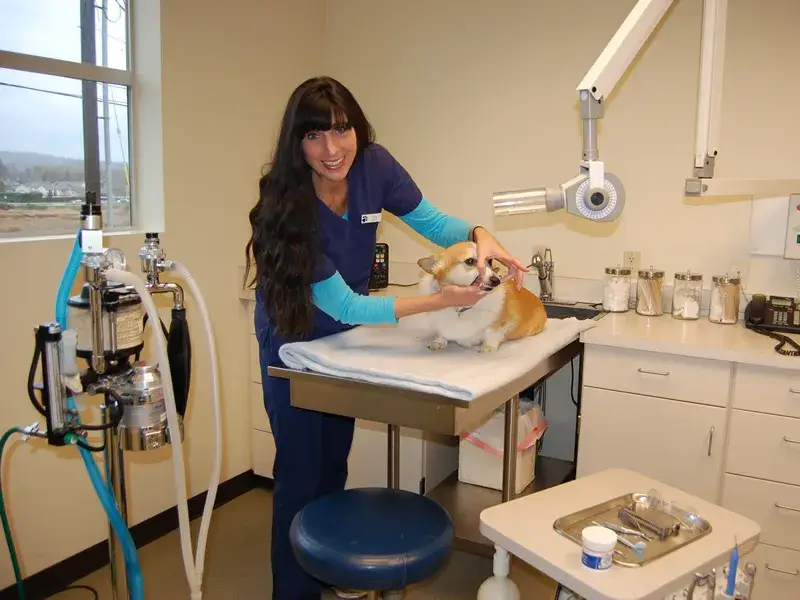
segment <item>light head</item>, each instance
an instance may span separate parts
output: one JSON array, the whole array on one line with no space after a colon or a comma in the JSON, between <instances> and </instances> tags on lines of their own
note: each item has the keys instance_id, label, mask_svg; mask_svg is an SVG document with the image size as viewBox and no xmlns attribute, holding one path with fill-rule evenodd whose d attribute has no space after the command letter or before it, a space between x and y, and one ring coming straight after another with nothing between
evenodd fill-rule
<instances>
[{"instance_id":1,"label":"light head","mask_svg":"<svg viewBox=\"0 0 800 600\"><path fill-rule=\"evenodd\" d=\"M625 200L625 192L621 182L613 173L605 172L601 185L592 186L588 172L583 172L562 184L557 188L542 188L494 193L493 198L494 216L510 216L543 212L552 212L564 209L569 213L593 221L615 221L623 211Z\"/></svg>"}]
</instances>

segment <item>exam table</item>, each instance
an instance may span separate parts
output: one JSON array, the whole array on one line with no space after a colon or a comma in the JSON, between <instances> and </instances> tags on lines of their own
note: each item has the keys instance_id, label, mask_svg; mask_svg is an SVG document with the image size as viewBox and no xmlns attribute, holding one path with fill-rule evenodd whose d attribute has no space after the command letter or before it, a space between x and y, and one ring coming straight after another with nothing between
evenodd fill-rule
<instances>
[{"instance_id":1,"label":"exam table","mask_svg":"<svg viewBox=\"0 0 800 600\"><path fill-rule=\"evenodd\" d=\"M513 499L517 452L506 451L517 446L517 430L520 393L546 379L582 353L580 332L592 327L594 323L572 319L549 319L547 332L530 339L508 344L492 355L482 355L474 350L453 347L442 353L428 352L424 337L392 328L361 327L325 339L283 346L310 351L300 358L301 352L285 354L290 366L269 367L268 375L289 379L292 406L386 424L388 431L387 485L395 490L400 488L400 426L453 437L474 430L498 408L505 406L505 424L502 493L466 484L440 485L428 494L448 511L453 518L455 532L454 549L491 556L492 546L478 530L480 510ZM480 381L474 394L468 396L456 386L408 386L402 381L402 363L410 357L417 361L423 356L430 372L450 372L463 366L465 373L473 373L479 366L495 376L492 382ZM383 353L390 357L391 367L360 367L371 355ZM571 474L561 471L549 485L560 483ZM423 369L417 364L407 369L418 375ZM451 374L451 381L458 381L467 375ZM530 489L538 489L543 482L535 480ZM425 381L422 377L409 375L408 380Z\"/></svg>"},{"instance_id":2,"label":"exam table","mask_svg":"<svg viewBox=\"0 0 800 600\"><path fill-rule=\"evenodd\" d=\"M761 528L754 521L633 471L622 469L610 469L525 497L484 510L480 517L480 532L495 544L587 600L662 600L690 586L695 573L704 574L727 563L736 541L739 545L743 566L747 554L754 549L759 538ZM582 565L580 546L557 531L554 526L557 520L576 512L630 493L647 493L653 489L658 490L663 498L685 507L691 507L712 526L710 533L651 562L639 567L612 566L608 571L594 571ZM757 574L753 588L757 591Z\"/></svg>"}]
</instances>

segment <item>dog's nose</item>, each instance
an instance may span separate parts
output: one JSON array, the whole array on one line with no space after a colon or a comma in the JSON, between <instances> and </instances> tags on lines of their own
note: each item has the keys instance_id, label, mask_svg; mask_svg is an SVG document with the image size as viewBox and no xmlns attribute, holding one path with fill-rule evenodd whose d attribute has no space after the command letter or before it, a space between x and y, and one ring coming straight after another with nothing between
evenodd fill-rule
<instances>
[{"instance_id":1,"label":"dog's nose","mask_svg":"<svg viewBox=\"0 0 800 600\"><path fill-rule=\"evenodd\" d=\"M489 281L491 286L494 287L498 286L501 282L500 278L496 275L492 275Z\"/></svg>"}]
</instances>

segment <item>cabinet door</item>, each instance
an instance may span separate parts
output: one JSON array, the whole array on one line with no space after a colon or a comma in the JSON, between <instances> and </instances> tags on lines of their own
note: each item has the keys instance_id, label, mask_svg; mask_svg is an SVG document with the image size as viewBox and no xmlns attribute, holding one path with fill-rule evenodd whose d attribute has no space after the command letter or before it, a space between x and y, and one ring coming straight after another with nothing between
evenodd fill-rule
<instances>
[{"instance_id":1,"label":"cabinet door","mask_svg":"<svg viewBox=\"0 0 800 600\"><path fill-rule=\"evenodd\" d=\"M593 388L583 388L577 473L579 477L611 468L628 468L711 502L717 503L725 435L725 409L677 401Z\"/></svg>"},{"instance_id":2,"label":"cabinet door","mask_svg":"<svg viewBox=\"0 0 800 600\"><path fill-rule=\"evenodd\" d=\"M797 600L800 596L800 552L780 548L759 543L753 553L742 558L742 562L753 562L756 567L755 581L751 600Z\"/></svg>"}]
</instances>

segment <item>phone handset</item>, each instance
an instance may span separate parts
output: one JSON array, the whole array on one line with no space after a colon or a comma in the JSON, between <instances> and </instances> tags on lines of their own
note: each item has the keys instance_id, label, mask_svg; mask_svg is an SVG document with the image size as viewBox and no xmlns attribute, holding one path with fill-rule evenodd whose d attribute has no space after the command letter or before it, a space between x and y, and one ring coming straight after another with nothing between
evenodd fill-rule
<instances>
[{"instance_id":1,"label":"phone handset","mask_svg":"<svg viewBox=\"0 0 800 600\"><path fill-rule=\"evenodd\" d=\"M800 357L800 344L787 336L777 332L775 328L791 331L798 329L789 324L785 315L789 312L784 310L788 300L793 306L792 314L800 308L794 301L785 298L777 299L773 302L773 298L768 298L762 294L754 294L751 300L746 307L744 315L745 326L757 333L770 337L778 342L774 349L778 353L785 356ZM794 349L785 349L787 345Z\"/></svg>"}]
</instances>

